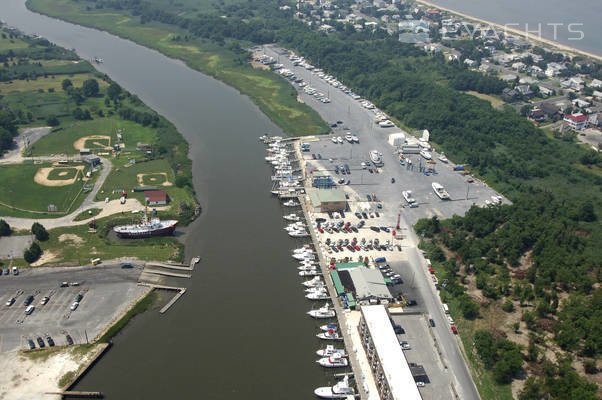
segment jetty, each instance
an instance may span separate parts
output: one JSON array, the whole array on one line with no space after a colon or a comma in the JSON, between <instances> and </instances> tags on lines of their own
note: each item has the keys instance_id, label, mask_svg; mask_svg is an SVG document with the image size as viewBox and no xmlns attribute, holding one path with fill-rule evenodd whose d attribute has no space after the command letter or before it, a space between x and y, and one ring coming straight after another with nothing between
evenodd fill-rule
<instances>
[{"instance_id":1,"label":"jetty","mask_svg":"<svg viewBox=\"0 0 602 400\"><path fill-rule=\"evenodd\" d=\"M76 397L81 398L79 397L90 398L102 398L104 397L102 393L101 392L93 391L62 391L60 392L47 392L44 394L51 395L59 395L65 397Z\"/></svg>"}]
</instances>

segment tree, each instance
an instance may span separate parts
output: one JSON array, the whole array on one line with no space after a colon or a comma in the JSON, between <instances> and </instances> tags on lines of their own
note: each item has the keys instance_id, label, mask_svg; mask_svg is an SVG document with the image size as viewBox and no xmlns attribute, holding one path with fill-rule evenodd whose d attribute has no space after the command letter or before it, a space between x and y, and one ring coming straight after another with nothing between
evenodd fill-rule
<instances>
[{"instance_id":1,"label":"tree","mask_svg":"<svg viewBox=\"0 0 602 400\"><path fill-rule=\"evenodd\" d=\"M40 255L41 255L42 251L40 247L37 243L38 242L33 242L29 248L24 252L24 260L31 264L32 263L39 259Z\"/></svg>"},{"instance_id":2,"label":"tree","mask_svg":"<svg viewBox=\"0 0 602 400\"><path fill-rule=\"evenodd\" d=\"M89 97L94 97L98 95L99 91L99 87L98 83L96 79L89 79L85 81L84 80L82 87L83 92L84 96Z\"/></svg>"},{"instance_id":3,"label":"tree","mask_svg":"<svg viewBox=\"0 0 602 400\"><path fill-rule=\"evenodd\" d=\"M36 222L32 225L31 230L34 235L35 235L36 239L40 241L44 241L48 240L49 236L49 235L47 231L44 227L44 226L39 223Z\"/></svg>"},{"instance_id":4,"label":"tree","mask_svg":"<svg viewBox=\"0 0 602 400\"><path fill-rule=\"evenodd\" d=\"M11 229L9 225L4 219L0 219L0 236L7 236L11 234Z\"/></svg>"},{"instance_id":5,"label":"tree","mask_svg":"<svg viewBox=\"0 0 602 400\"><path fill-rule=\"evenodd\" d=\"M65 92L66 91L71 87L73 86L72 81L69 79L64 79L62 82L62 88Z\"/></svg>"},{"instance_id":6,"label":"tree","mask_svg":"<svg viewBox=\"0 0 602 400\"><path fill-rule=\"evenodd\" d=\"M514 306L512 301L509 299L507 299L502 306L502 308L504 311L509 313L513 311L514 310Z\"/></svg>"},{"instance_id":7,"label":"tree","mask_svg":"<svg viewBox=\"0 0 602 400\"><path fill-rule=\"evenodd\" d=\"M49 126L58 126L60 123L57 117L53 115L51 115L47 117L46 122Z\"/></svg>"},{"instance_id":8,"label":"tree","mask_svg":"<svg viewBox=\"0 0 602 400\"><path fill-rule=\"evenodd\" d=\"M109 99L114 100L118 98L121 93L121 88L118 84L113 82L110 85L107 89L107 95Z\"/></svg>"}]
</instances>

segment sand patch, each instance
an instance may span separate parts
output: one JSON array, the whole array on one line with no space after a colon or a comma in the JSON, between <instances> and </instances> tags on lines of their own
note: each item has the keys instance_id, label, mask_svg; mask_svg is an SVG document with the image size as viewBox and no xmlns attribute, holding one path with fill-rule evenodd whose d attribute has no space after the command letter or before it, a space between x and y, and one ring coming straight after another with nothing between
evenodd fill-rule
<instances>
[{"instance_id":1,"label":"sand patch","mask_svg":"<svg viewBox=\"0 0 602 400\"><path fill-rule=\"evenodd\" d=\"M50 172L58 168L50 167L40 168L36 173L34 177L34 181L39 184L45 186L55 187L60 186L65 186L72 185L76 180L79 172L83 172L85 166L75 166L70 168L74 168L78 170L74 177L70 179L58 180L51 180L47 178ZM59 173L59 177L61 174L65 175L69 172L64 172Z\"/></svg>"},{"instance_id":2,"label":"sand patch","mask_svg":"<svg viewBox=\"0 0 602 400\"><path fill-rule=\"evenodd\" d=\"M30 265L33 266L40 266L46 263L50 262L54 260L56 256L57 255L47 250L42 253L42 254L38 260Z\"/></svg>"},{"instance_id":3,"label":"sand patch","mask_svg":"<svg viewBox=\"0 0 602 400\"><path fill-rule=\"evenodd\" d=\"M111 140L111 136L101 135L92 135L90 136L82 137L75 141L73 145L75 149L80 150L86 147L85 146L86 141L96 139L103 139L107 140L109 146L105 146L104 144L97 142L93 142L94 144L104 148L110 149Z\"/></svg>"},{"instance_id":4,"label":"sand patch","mask_svg":"<svg viewBox=\"0 0 602 400\"><path fill-rule=\"evenodd\" d=\"M64 172L60 172L59 171L58 176L64 176L68 174L68 172L66 171L62 171Z\"/></svg>"},{"instance_id":5,"label":"sand patch","mask_svg":"<svg viewBox=\"0 0 602 400\"><path fill-rule=\"evenodd\" d=\"M166 172L159 172L155 173L146 173L148 174L143 173L137 174L137 178L139 186L145 186L144 181L144 177L147 176L151 176L149 180L153 182L154 182L158 179L153 177L152 176L155 175L160 175L164 176L164 182L160 185L165 186L172 186L172 183L168 181L168 176Z\"/></svg>"},{"instance_id":6,"label":"sand patch","mask_svg":"<svg viewBox=\"0 0 602 400\"><path fill-rule=\"evenodd\" d=\"M79 236L74 234L62 234L57 238L60 243L68 241L72 242L77 245L83 243L83 239Z\"/></svg>"}]
</instances>

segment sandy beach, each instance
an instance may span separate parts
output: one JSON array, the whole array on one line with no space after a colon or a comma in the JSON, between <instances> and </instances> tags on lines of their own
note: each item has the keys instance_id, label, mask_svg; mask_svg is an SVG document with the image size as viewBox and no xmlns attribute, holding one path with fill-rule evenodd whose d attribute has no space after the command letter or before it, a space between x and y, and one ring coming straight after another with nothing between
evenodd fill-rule
<instances>
[{"instance_id":1,"label":"sandy beach","mask_svg":"<svg viewBox=\"0 0 602 400\"><path fill-rule=\"evenodd\" d=\"M577 55L582 55L594 59L598 61L602 61L602 57L595 54L573 48L542 37L536 37L528 34L524 31L498 24L479 18L468 15L451 9L437 5L428 1L420 0L416 0L416 2L430 7L450 13L471 21L480 23L482 25L492 26L495 30L503 32L508 32L521 37L532 43L538 44L543 44L547 46L553 47L564 52L568 52Z\"/></svg>"}]
</instances>

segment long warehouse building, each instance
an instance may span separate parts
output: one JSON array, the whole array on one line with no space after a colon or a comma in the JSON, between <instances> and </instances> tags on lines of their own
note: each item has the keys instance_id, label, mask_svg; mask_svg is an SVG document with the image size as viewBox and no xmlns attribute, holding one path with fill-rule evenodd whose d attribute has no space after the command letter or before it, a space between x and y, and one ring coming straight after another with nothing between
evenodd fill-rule
<instances>
[{"instance_id":1,"label":"long warehouse building","mask_svg":"<svg viewBox=\"0 0 602 400\"><path fill-rule=\"evenodd\" d=\"M373 372L375 381L381 400L422 400L421 396L407 361L395 334L387 312L383 305L373 305L371 306L362 306L361 311L362 315L358 328L360 336Z\"/></svg>"}]
</instances>

